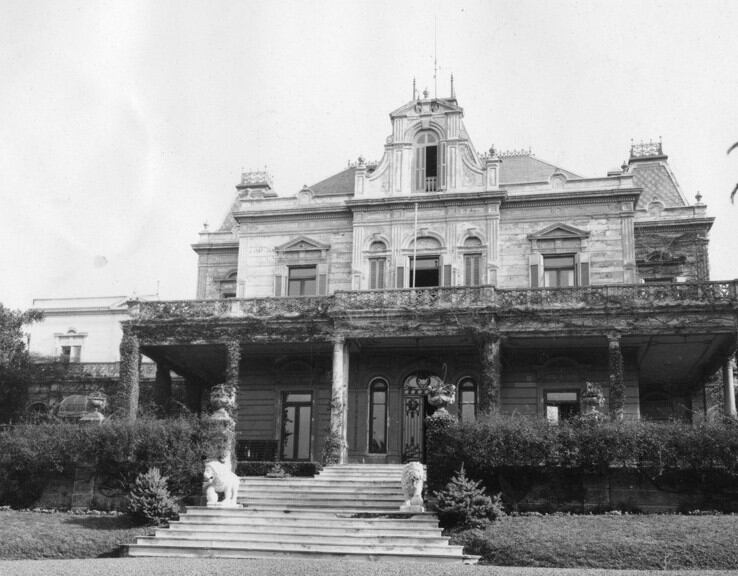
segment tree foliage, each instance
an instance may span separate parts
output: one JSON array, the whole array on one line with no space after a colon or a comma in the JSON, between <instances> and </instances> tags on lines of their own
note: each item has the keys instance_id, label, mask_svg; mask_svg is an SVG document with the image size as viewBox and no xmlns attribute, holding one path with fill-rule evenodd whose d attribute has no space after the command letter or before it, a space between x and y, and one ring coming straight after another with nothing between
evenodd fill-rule
<instances>
[{"instance_id":1,"label":"tree foliage","mask_svg":"<svg viewBox=\"0 0 738 576\"><path fill-rule=\"evenodd\" d=\"M24 312L7 308L0 303L0 421L6 421L22 411L27 399L27 389L38 371L31 361L24 337L23 326L39 320L43 317L41 311L29 310Z\"/></svg>"}]
</instances>

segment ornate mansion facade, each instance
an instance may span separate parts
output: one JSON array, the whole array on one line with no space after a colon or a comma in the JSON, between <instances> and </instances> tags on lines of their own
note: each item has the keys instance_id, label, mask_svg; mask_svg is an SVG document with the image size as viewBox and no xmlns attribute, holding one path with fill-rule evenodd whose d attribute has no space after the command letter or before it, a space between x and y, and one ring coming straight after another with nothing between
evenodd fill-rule
<instances>
[{"instance_id":1,"label":"ornate mansion facade","mask_svg":"<svg viewBox=\"0 0 738 576\"><path fill-rule=\"evenodd\" d=\"M138 365L142 354L156 361L158 391L171 389L170 370L184 377L196 402L211 386L224 382L238 394L235 417L240 459L318 460L331 432L342 440L344 462L398 462L423 453L423 418L434 410L428 395L443 390L455 396L448 409L464 420L525 416L562 420L580 413L587 384L603 391L603 411L613 418L679 419L691 421L706 414L705 382L723 368L726 412L735 411L731 357L737 347L737 281L709 281L708 235L712 222L699 198L692 205L682 193L659 143L633 146L628 163L600 178L584 178L525 153L477 152L464 127L463 110L453 98L418 98L390 113L391 131L378 164L360 159L335 175L287 197L276 194L266 173L244 173L229 213L219 230L202 232L193 247L198 256L197 300L165 302L132 302L121 345L121 381L135 415L138 398Z\"/></svg>"}]
</instances>

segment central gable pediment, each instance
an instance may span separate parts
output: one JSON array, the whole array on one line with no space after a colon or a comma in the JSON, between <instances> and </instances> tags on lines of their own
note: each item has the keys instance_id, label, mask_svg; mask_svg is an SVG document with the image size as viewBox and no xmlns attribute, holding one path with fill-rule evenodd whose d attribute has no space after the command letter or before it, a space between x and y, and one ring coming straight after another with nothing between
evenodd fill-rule
<instances>
[{"instance_id":1,"label":"central gable pediment","mask_svg":"<svg viewBox=\"0 0 738 576\"><path fill-rule=\"evenodd\" d=\"M330 249L330 245L322 243L303 235L302 235L276 247L275 250L280 253L289 252L316 251L326 251Z\"/></svg>"},{"instance_id":2,"label":"central gable pediment","mask_svg":"<svg viewBox=\"0 0 738 576\"><path fill-rule=\"evenodd\" d=\"M564 223L557 223L544 228L538 232L528 235L528 240L543 240L548 239L571 238L585 239L589 237L590 232L575 227Z\"/></svg>"},{"instance_id":3,"label":"central gable pediment","mask_svg":"<svg viewBox=\"0 0 738 576\"><path fill-rule=\"evenodd\" d=\"M432 114L450 112L459 112L462 110L457 104L455 99L445 99L440 98L436 99L424 99L412 100L389 114L391 118L402 116L431 113Z\"/></svg>"}]
</instances>

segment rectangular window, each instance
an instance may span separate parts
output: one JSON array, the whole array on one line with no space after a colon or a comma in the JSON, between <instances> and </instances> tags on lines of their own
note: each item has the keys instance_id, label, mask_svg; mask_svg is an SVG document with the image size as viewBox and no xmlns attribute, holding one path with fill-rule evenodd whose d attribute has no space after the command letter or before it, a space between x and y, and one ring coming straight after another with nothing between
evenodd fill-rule
<instances>
[{"instance_id":1,"label":"rectangular window","mask_svg":"<svg viewBox=\"0 0 738 576\"><path fill-rule=\"evenodd\" d=\"M386 258L372 258L370 261L370 289L385 289L385 282L384 278L386 262Z\"/></svg>"},{"instance_id":2,"label":"rectangular window","mask_svg":"<svg viewBox=\"0 0 738 576\"><path fill-rule=\"evenodd\" d=\"M288 296L309 296L316 295L317 291L317 277L316 266L295 266L289 268L288 283Z\"/></svg>"},{"instance_id":3,"label":"rectangular window","mask_svg":"<svg viewBox=\"0 0 738 576\"><path fill-rule=\"evenodd\" d=\"M59 361L63 363L79 363L81 355L81 346L61 346L61 351Z\"/></svg>"},{"instance_id":4,"label":"rectangular window","mask_svg":"<svg viewBox=\"0 0 738 576\"><path fill-rule=\"evenodd\" d=\"M546 417L549 422L555 424L561 421L570 419L580 413L580 408L579 393L576 391L552 391L550 392L545 392L544 398L545 412Z\"/></svg>"},{"instance_id":5,"label":"rectangular window","mask_svg":"<svg viewBox=\"0 0 738 576\"><path fill-rule=\"evenodd\" d=\"M481 284L481 269L480 271L481 258L481 254L466 254L464 257L464 282L465 286L477 286Z\"/></svg>"},{"instance_id":6,"label":"rectangular window","mask_svg":"<svg viewBox=\"0 0 738 576\"><path fill-rule=\"evenodd\" d=\"M566 287L571 287L575 285L575 269L574 256L548 256L544 258L544 286L549 288Z\"/></svg>"}]
</instances>

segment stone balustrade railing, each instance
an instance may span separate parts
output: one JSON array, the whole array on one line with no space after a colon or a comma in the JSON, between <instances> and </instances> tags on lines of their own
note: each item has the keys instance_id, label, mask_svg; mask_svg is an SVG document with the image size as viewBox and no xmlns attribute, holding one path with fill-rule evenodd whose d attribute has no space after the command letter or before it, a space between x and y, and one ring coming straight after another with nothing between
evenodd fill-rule
<instances>
[{"instance_id":1,"label":"stone balustrade railing","mask_svg":"<svg viewBox=\"0 0 738 576\"><path fill-rule=\"evenodd\" d=\"M180 320L184 319L270 317L290 318L313 317L328 317L346 311L399 311L485 308L500 312L509 309L533 309L556 310L649 308L691 306L738 305L738 280L718 282L615 285L546 289L497 289L491 286L465 287L444 287L390 290L338 291L332 296L205 300L161 301L136 301L129 303L132 317L139 320Z\"/></svg>"}]
</instances>

